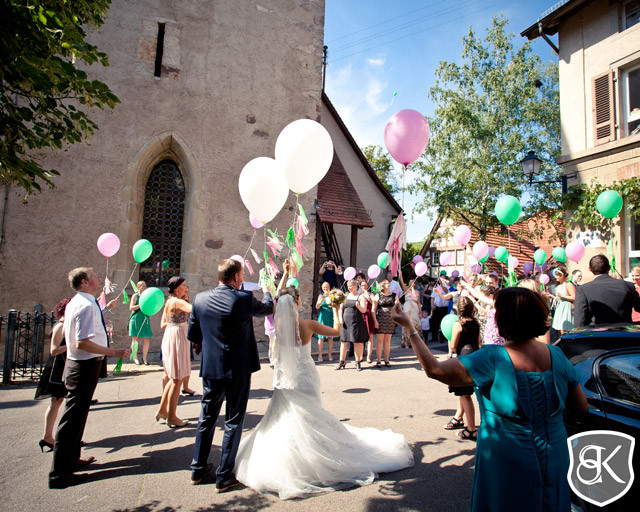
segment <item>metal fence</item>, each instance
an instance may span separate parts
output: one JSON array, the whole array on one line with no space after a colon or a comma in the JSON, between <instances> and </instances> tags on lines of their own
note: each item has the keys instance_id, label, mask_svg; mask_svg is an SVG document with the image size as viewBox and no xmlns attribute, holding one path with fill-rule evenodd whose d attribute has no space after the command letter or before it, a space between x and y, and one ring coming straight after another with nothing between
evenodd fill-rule
<instances>
[{"instance_id":1,"label":"metal fence","mask_svg":"<svg viewBox=\"0 0 640 512\"><path fill-rule=\"evenodd\" d=\"M16 310L10 310L5 318L0 317L0 340L4 330L5 336L5 344L4 361L2 381L6 384L18 379L36 379L40 377L48 352L44 350L45 344L49 340L52 328L56 321L53 313L42 313L42 306L37 306L35 312L26 313Z\"/></svg>"}]
</instances>

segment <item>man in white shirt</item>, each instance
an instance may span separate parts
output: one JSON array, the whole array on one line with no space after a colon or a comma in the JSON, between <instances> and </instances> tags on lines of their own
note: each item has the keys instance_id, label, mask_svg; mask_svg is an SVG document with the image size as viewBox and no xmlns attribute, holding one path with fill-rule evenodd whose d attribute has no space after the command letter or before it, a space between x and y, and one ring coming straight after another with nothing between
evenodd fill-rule
<instances>
[{"instance_id":1,"label":"man in white shirt","mask_svg":"<svg viewBox=\"0 0 640 512\"><path fill-rule=\"evenodd\" d=\"M64 374L64 382L68 392L65 403L65 408L56 433L52 466L49 475L49 488L64 488L80 483L83 479L74 474L75 470L94 461L93 457L86 459L80 459L81 443L92 397L102 368L102 361L105 355L121 358L127 357L130 353L130 349L116 349L108 347L108 340L101 310L95 298L96 294L101 291L101 284L93 269L82 267L71 271L68 276L70 285L77 293L68 304L65 311L64 332L67 348L67 358ZM107 304L106 309L110 309L116 305L115 299Z\"/></svg>"},{"instance_id":2,"label":"man in white shirt","mask_svg":"<svg viewBox=\"0 0 640 512\"><path fill-rule=\"evenodd\" d=\"M399 297L403 294L402 289L398 281L394 280L391 272L388 272L386 277L390 284L390 291L391 293L395 293L397 297Z\"/></svg>"}]
</instances>

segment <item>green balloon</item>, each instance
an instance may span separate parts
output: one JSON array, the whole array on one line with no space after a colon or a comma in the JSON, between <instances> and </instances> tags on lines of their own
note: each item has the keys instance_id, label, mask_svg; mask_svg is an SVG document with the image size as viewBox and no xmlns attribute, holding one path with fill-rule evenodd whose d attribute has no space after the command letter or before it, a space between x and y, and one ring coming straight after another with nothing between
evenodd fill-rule
<instances>
[{"instance_id":1,"label":"green balloon","mask_svg":"<svg viewBox=\"0 0 640 512\"><path fill-rule=\"evenodd\" d=\"M152 253L153 249L151 242L145 239L140 239L134 244L133 249L133 255L134 259L137 263L141 263L148 259Z\"/></svg>"},{"instance_id":2,"label":"green balloon","mask_svg":"<svg viewBox=\"0 0 640 512\"><path fill-rule=\"evenodd\" d=\"M377 262L378 266L382 269L386 268L388 264L388 254L387 252L383 252L379 254L377 258Z\"/></svg>"},{"instance_id":3,"label":"green balloon","mask_svg":"<svg viewBox=\"0 0 640 512\"><path fill-rule=\"evenodd\" d=\"M458 321L458 316L454 314L448 314L442 318L440 327L443 333L447 340L451 340L452 336L453 325Z\"/></svg>"},{"instance_id":4,"label":"green balloon","mask_svg":"<svg viewBox=\"0 0 640 512\"><path fill-rule=\"evenodd\" d=\"M170 261L168 259L164 259L162 263L162 267L163 269L167 269L170 265Z\"/></svg>"},{"instance_id":5,"label":"green balloon","mask_svg":"<svg viewBox=\"0 0 640 512\"><path fill-rule=\"evenodd\" d=\"M567 255L565 249L561 247L557 247L553 249L552 254L553 258L555 258L558 262L565 263L567 259Z\"/></svg>"},{"instance_id":6,"label":"green balloon","mask_svg":"<svg viewBox=\"0 0 640 512\"><path fill-rule=\"evenodd\" d=\"M548 256L546 252L542 249L539 249L535 251L533 256L534 260L538 265L542 266L547 260Z\"/></svg>"},{"instance_id":7,"label":"green balloon","mask_svg":"<svg viewBox=\"0 0 640 512\"><path fill-rule=\"evenodd\" d=\"M286 287L290 287L292 286L296 288L298 288L299 284L298 280L295 278L290 278L286 283Z\"/></svg>"},{"instance_id":8,"label":"green balloon","mask_svg":"<svg viewBox=\"0 0 640 512\"><path fill-rule=\"evenodd\" d=\"M600 214L609 219L613 218L618 215L623 205L623 198L617 191L611 190L606 190L600 194L596 200L596 208Z\"/></svg>"},{"instance_id":9,"label":"green balloon","mask_svg":"<svg viewBox=\"0 0 640 512\"><path fill-rule=\"evenodd\" d=\"M508 252L506 248L501 246L501 247L496 248L494 255L495 259L503 263L507 260L508 254Z\"/></svg>"},{"instance_id":10,"label":"green balloon","mask_svg":"<svg viewBox=\"0 0 640 512\"><path fill-rule=\"evenodd\" d=\"M501 197L496 203L495 208L495 214L500 222L506 225L512 225L519 219L521 212L521 206L519 200L512 196L509 195Z\"/></svg>"},{"instance_id":11,"label":"green balloon","mask_svg":"<svg viewBox=\"0 0 640 512\"><path fill-rule=\"evenodd\" d=\"M479 260L480 263L483 263L487 261L489 257L488 252L484 257Z\"/></svg>"},{"instance_id":12,"label":"green balloon","mask_svg":"<svg viewBox=\"0 0 640 512\"><path fill-rule=\"evenodd\" d=\"M151 287L143 291L139 300L140 309L145 315L152 316L161 310L164 304L164 294L159 288Z\"/></svg>"}]
</instances>

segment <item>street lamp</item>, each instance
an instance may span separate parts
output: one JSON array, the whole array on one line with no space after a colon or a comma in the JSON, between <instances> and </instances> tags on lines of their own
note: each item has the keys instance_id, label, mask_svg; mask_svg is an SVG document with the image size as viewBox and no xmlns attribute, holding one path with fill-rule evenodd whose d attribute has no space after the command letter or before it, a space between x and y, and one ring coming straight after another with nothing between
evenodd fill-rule
<instances>
[{"instance_id":1,"label":"street lamp","mask_svg":"<svg viewBox=\"0 0 640 512\"><path fill-rule=\"evenodd\" d=\"M534 151L529 151L526 155L520 162L525 177L528 178L529 184L561 183L562 187L562 195L566 194L568 190L568 179L577 177L577 172L569 176L563 173L560 179L553 180L533 181L533 177L539 172L541 165L541 161L536 155Z\"/></svg>"}]
</instances>

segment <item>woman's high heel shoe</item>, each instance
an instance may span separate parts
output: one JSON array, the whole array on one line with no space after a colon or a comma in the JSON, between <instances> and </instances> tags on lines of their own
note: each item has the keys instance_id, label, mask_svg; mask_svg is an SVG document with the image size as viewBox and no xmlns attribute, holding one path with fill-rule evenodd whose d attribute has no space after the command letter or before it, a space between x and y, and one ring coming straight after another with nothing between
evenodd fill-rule
<instances>
[{"instance_id":1,"label":"woman's high heel shoe","mask_svg":"<svg viewBox=\"0 0 640 512\"><path fill-rule=\"evenodd\" d=\"M159 421L164 420L166 423L167 418L168 417L159 413L156 413L155 418L157 422L161 422Z\"/></svg>"},{"instance_id":2,"label":"woman's high heel shoe","mask_svg":"<svg viewBox=\"0 0 640 512\"><path fill-rule=\"evenodd\" d=\"M54 444L48 442L43 439L41 439L38 444L40 448L42 453L44 453L44 447L50 448L46 451L50 452L53 451L54 447Z\"/></svg>"},{"instance_id":3,"label":"woman's high heel shoe","mask_svg":"<svg viewBox=\"0 0 640 512\"><path fill-rule=\"evenodd\" d=\"M346 362L344 361L340 361L338 365L335 368L335 370L340 370L345 368L346 366Z\"/></svg>"},{"instance_id":4,"label":"woman's high heel shoe","mask_svg":"<svg viewBox=\"0 0 640 512\"><path fill-rule=\"evenodd\" d=\"M169 421L168 419L166 423L169 428L178 428L183 427L189 424L189 422L188 420L184 420L179 423L175 423L171 421Z\"/></svg>"}]
</instances>

